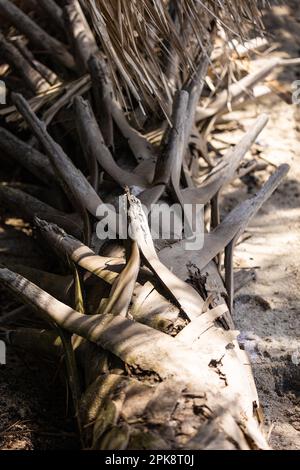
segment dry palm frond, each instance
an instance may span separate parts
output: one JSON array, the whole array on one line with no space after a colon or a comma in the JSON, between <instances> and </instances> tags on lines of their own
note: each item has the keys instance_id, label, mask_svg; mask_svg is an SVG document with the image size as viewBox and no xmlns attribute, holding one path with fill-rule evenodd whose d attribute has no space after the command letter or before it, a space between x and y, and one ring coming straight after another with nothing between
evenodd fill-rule
<instances>
[{"instance_id":1,"label":"dry palm frond","mask_svg":"<svg viewBox=\"0 0 300 470\"><path fill-rule=\"evenodd\" d=\"M146 106L156 110L158 104L163 111L167 112L166 99L171 101L172 87L172 70L181 69L183 81L197 62L200 52L205 54L208 47L212 25L217 22L227 33L229 38L235 36L245 37L249 22L261 28L260 14L257 1L237 0L176 0L172 1L162 0L113 0L109 2L105 0L81 0L82 4L89 10L95 29L105 53L111 66L115 84L117 90L126 89L129 95L135 99L141 107Z\"/></svg>"}]
</instances>

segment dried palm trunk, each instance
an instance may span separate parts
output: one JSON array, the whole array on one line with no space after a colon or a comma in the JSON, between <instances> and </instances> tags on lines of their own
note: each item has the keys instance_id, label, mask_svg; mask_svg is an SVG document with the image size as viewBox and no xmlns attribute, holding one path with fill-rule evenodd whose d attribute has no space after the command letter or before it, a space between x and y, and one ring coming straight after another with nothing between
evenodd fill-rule
<instances>
[{"instance_id":1,"label":"dried palm trunk","mask_svg":"<svg viewBox=\"0 0 300 470\"><path fill-rule=\"evenodd\" d=\"M220 223L218 196L237 175L241 161L267 122L267 117L261 116L236 147L229 152L197 188L188 172L187 151L210 60L209 55L215 30L216 2L207 1L199 24L195 2L188 0L174 3L161 1L114 2L68 0L63 10L53 1L40 4L54 18L58 31L64 24L69 34L70 46L44 32L42 17L40 26L10 2L0 0L0 13L34 44L44 38L43 46L62 84L73 73L74 83L54 87L28 101L18 93L11 94L13 107L2 113L11 121L17 119L30 133L30 142L23 142L17 128L0 130L6 152L42 183L57 191L63 211L6 184L0 187L2 205L32 224L46 252L52 249L61 265L61 276L39 272L23 266L15 267L9 262L0 268L0 282L16 295L17 299L35 310L45 328L41 330L38 321L19 329L24 310L19 308L1 321L1 338L14 347L29 349L58 361L63 357L83 446L101 449L268 449L261 420L260 407L248 357L239 346L232 318L233 282L232 257L235 244L250 220L277 187L289 169L283 164L254 197L239 205ZM156 252L141 201L149 208L162 199L180 204L185 212L185 204L212 204L212 223L201 250L186 252L182 241ZM131 230L127 241L97 245L96 223L103 223L104 212L113 215L112 206L125 191L121 201ZM245 17L257 16L256 2L225 1L222 21L232 26L232 16L240 6ZM143 128L138 130L134 125L145 112L162 137L161 145L155 147L148 141ZM225 281L221 276L215 259L225 252ZM209 109L210 117L224 108L223 95ZM5 48L4 60L14 50L8 46L9 33L1 38ZM162 67L161 60L169 61L174 53L174 63ZM15 65L13 55L7 62ZM54 49L59 52L56 63ZM37 76L30 65L33 78Z\"/></svg>"}]
</instances>

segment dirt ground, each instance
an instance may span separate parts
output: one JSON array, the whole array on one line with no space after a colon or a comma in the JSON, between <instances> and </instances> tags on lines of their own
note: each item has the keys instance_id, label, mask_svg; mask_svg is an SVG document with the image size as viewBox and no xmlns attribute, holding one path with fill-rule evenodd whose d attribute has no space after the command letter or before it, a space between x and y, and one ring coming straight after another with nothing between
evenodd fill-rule
<instances>
[{"instance_id":1,"label":"dirt ground","mask_svg":"<svg viewBox=\"0 0 300 470\"><path fill-rule=\"evenodd\" d=\"M271 78L280 82L280 89L236 112L231 132L218 133L218 138L232 144L236 143L244 132L261 112L266 112L270 117L268 125L256 143L261 162L268 162L268 166L253 177L248 177L233 183L224 201L224 209L228 210L259 187L277 165L288 162L291 167L288 177L251 223L247 231L249 238L238 246L235 253L235 269L256 268L256 279L236 293L234 317L237 327L241 331L240 340L249 353L252 361L261 403L263 407L272 447L276 449L300 449L300 228L300 105L291 104L292 83L300 78L300 65L276 69ZM66 419L67 404L64 387L60 385L54 371L47 371L45 364L36 362L34 358L8 350L7 366L0 366L0 449L73 449L78 446L73 423ZM290 0L273 7L265 14L265 22L269 35L269 43L277 49L267 56L300 57L300 6L298 0ZM0 289L0 303L8 312L14 305L10 297ZM262 55L261 60L267 59Z\"/></svg>"},{"instance_id":2,"label":"dirt ground","mask_svg":"<svg viewBox=\"0 0 300 470\"><path fill-rule=\"evenodd\" d=\"M270 121L258 140L261 156L264 160L276 165L287 162L291 168L287 179L265 205L249 226L247 233L251 237L237 247L235 254L235 263L236 269L256 267L256 281L252 282L237 293L235 304L235 318L236 324L241 333L240 339L250 354L252 361L260 398L270 435L271 446L276 449L300 449L300 266L300 105L286 103L275 92L258 102L239 111L239 120L247 128L255 116L262 112L269 114ZM271 32L270 44L276 45L278 49L270 55L286 58L300 56L300 8L299 1L285 1L282 6L276 6L264 17L267 30ZM228 206L234 205L236 200L240 200L249 192L255 191L260 180L264 180L272 169L270 164L264 172L257 173L257 177L244 180L245 184L238 182L231 189L231 193L226 196ZM280 81L280 92L290 100L293 81L300 79L300 66L277 69L270 78ZM229 137L234 142L234 132Z\"/></svg>"}]
</instances>

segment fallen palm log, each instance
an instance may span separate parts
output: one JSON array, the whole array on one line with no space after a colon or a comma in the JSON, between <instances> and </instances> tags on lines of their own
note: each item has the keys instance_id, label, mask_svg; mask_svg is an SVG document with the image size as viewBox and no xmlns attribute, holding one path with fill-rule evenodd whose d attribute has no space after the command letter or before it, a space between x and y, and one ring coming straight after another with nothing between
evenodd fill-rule
<instances>
[{"instance_id":1,"label":"fallen palm log","mask_svg":"<svg viewBox=\"0 0 300 470\"><path fill-rule=\"evenodd\" d=\"M267 123L267 116L260 116L238 144L215 165L215 158L206 155L206 178L200 173L200 165L191 173L189 143L194 132L197 110L205 84L218 17L232 28L231 19L241 5L231 1L230 15L221 16L215 1L208 1L206 11L201 2L189 2L189 9L183 2L123 1L112 4L99 0L88 2L73 0L65 2L63 10L55 1L41 3L60 31L65 24L71 41L68 45L49 35L34 21L11 2L0 0L0 13L29 39L28 52L20 52L31 66L30 46L41 43L51 58L51 67L64 77L50 99L37 95L28 102L20 93L12 93L12 100L27 126L24 138L16 127L0 129L5 154L27 169L38 180L62 199L62 207L73 208L73 213L66 213L44 203L38 191L32 195L6 184L0 186L0 199L4 209L30 223L34 236L28 235L26 242L33 252L39 244L53 260L53 273L44 268L33 269L29 257L28 266L17 266L8 255L0 269L0 283L38 314L31 318L26 309L12 311L1 319L0 338L12 347L28 350L57 364L64 363L82 447L100 449L268 449L249 358L240 347L232 316L234 286L232 260L235 245L250 220L277 187L288 170L287 165L280 166L255 196L235 207L221 222L219 216L219 196L233 180L255 168L255 160L241 168L241 162ZM158 253L142 202L151 212L152 204L162 202L169 206L178 202L186 215L186 204L212 205L211 224L202 228L204 244L196 250L185 251L186 234L182 229L182 240L172 243L167 239ZM271 70L267 68L235 85L229 92L236 99ZM204 121L225 110L229 94L225 89L205 111ZM244 17L257 18L256 2L245 2ZM162 135L162 141L152 146L147 135ZM223 254L225 258L225 278L216 262ZM110 230L119 216L123 210L126 218ZM201 135L204 152L206 147L205 134ZM60 196L59 184L69 204ZM2 42L11 41L7 32ZM161 53L158 61L153 50ZM194 181L200 175L202 183Z\"/></svg>"}]
</instances>

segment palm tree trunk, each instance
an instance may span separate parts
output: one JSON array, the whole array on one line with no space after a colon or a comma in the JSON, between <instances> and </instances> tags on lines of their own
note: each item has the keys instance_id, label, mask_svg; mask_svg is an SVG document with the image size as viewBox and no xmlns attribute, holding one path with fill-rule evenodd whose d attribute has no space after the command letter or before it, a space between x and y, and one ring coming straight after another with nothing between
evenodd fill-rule
<instances>
[{"instance_id":1,"label":"palm tree trunk","mask_svg":"<svg viewBox=\"0 0 300 470\"><path fill-rule=\"evenodd\" d=\"M223 221L219 221L219 195L236 176L240 162L266 124L268 118L261 116L236 147L229 152L218 166L210 169L205 180L199 187L194 184L188 168L189 144L209 65L217 12L202 12L206 31L201 30L194 16L170 14L165 1L116 2L121 9L123 26L113 2L68 0L63 10L53 1L40 3L47 14L52 14L58 32L64 24L70 36L70 47L44 31L42 16L39 25L9 1L0 1L0 13L34 44L41 43L48 57L47 64L59 76L60 85L42 82L47 91L32 87L26 100L17 88L12 95L13 107L2 112L8 123L20 122L30 133L30 142L24 142L17 126L0 129L5 151L44 185L50 185L57 193L60 209L50 206L21 190L1 185L0 196L7 209L16 213L33 226L46 253L50 249L63 266L60 276L10 264L0 267L0 282L40 316L45 328L41 330L33 323L30 328L18 330L18 318L25 312L21 309L1 324L0 338L15 347L31 349L56 361L64 357L77 420L83 446L97 449L268 449L249 358L240 347L232 316L234 289L232 263L234 247L249 221L278 186L289 168L283 164L255 196L236 207ZM149 208L162 199L180 205L184 214L187 204L212 204L212 223L210 231L205 231L203 247L187 252L183 240L163 247L154 243L141 202ZM127 241L115 240L113 244L97 243L97 224L103 223L105 210L113 218L120 193L130 233ZM223 93L201 118L204 135L213 118L225 108L227 99ZM159 49L164 42L174 56L176 74L168 81L168 67L160 66L165 51ZM161 144L152 146L145 132L147 125L157 130ZM15 46L5 48L5 55L17 75ZM221 275L217 259L225 252L225 280ZM256 7L241 1L248 16L257 12ZM137 128L138 116L144 115L145 127ZM192 35L195 30L203 35L201 45ZM140 7L142 22L136 23L136 9ZM185 25L190 34L180 43ZM9 38L1 35L2 43L7 46ZM152 17L142 8L146 3ZM39 76L29 65L33 77ZM240 6L236 0L231 8Z\"/></svg>"}]
</instances>

